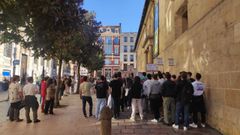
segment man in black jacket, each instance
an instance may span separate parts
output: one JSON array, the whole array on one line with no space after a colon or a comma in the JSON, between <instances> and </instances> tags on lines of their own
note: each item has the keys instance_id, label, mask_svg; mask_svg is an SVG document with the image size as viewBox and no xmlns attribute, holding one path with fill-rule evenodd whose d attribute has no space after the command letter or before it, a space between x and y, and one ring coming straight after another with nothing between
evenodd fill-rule
<instances>
[{"instance_id":1,"label":"man in black jacket","mask_svg":"<svg viewBox=\"0 0 240 135\"><path fill-rule=\"evenodd\" d=\"M171 75L170 73L166 73L166 77L167 79L162 85L162 92L163 102L164 118L164 123L168 125L172 124L175 120L175 99L174 99L176 95L176 84L175 82L171 80ZM170 114L172 115L169 115Z\"/></svg>"},{"instance_id":2,"label":"man in black jacket","mask_svg":"<svg viewBox=\"0 0 240 135\"><path fill-rule=\"evenodd\" d=\"M192 100L192 95L194 91L191 82L189 82L187 78L187 74L186 72L182 72L181 77L182 80L179 81L176 86L177 93L176 98L176 112L175 123L172 128L179 129L179 120L180 112L181 114L183 109L184 113L184 131L186 131L189 125L189 107Z\"/></svg>"}]
</instances>

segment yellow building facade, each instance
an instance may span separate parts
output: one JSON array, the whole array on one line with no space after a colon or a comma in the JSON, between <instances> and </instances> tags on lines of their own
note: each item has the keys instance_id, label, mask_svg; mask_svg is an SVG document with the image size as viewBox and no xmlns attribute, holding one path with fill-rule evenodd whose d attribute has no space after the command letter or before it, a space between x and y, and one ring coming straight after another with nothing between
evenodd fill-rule
<instances>
[{"instance_id":1,"label":"yellow building facade","mask_svg":"<svg viewBox=\"0 0 240 135\"><path fill-rule=\"evenodd\" d=\"M144 10L139 30L136 44L137 62L137 70L140 72L146 71L146 64L151 63L156 63L157 58L163 60L163 65L158 67L160 71L170 71L171 73L178 74L181 70L190 71L194 73L198 72L203 75L203 80L207 87L205 93L207 108L207 120L209 125L217 129L221 132L227 135L240 135L240 84L239 86L240 77L240 0L158 0L147 0L145 4ZM158 16L158 28L157 39L154 24L156 22L156 2L158 6L157 14ZM154 54L156 47L153 45L157 43L158 54Z\"/></svg>"}]
</instances>

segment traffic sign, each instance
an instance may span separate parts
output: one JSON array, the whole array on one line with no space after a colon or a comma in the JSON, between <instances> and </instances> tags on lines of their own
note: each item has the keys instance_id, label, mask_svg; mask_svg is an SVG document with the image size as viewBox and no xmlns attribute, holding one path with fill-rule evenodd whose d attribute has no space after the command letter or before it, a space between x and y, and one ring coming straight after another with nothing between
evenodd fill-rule
<instances>
[{"instance_id":1,"label":"traffic sign","mask_svg":"<svg viewBox=\"0 0 240 135\"><path fill-rule=\"evenodd\" d=\"M14 60L13 63L13 65L19 65L20 64L20 60Z\"/></svg>"}]
</instances>

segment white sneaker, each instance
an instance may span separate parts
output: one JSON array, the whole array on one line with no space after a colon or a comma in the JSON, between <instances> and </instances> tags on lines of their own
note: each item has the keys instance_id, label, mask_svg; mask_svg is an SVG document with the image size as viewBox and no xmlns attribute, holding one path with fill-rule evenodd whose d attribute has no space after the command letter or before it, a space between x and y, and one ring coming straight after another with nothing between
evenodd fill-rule
<instances>
[{"instance_id":1,"label":"white sneaker","mask_svg":"<svg viewBox=\"0 0 240 135\"><path fill-rule=\"evenodd\" d=\"M188 125L193 128L197 128L199 126L194 123L192 123Z\"/></svg>"},{"instance_id":2,"label":"white sneaker","mask_svg":"<svg viewBox=\"0 0 240 135\"><path fill-rule=\"evenodd\" d=\"M189 130L188 129L188 128L184 126L183 129L185 131Z\"/></svg>"},{"instance_id":3,"label":"white sneaker","mask_svg":"<svg viewBox=\"0 0 240 135\"><path fill-rule=\"evenodd\" d=\"M151 122L158 123L158 120L157 119L153 119L152 121L151 119Z\"/></svg>"},{"instance_id":4,"label":"white sneaker","mask_svg":"<svg viewBox=\"0 0 240 135\"><path fill-rule=\"evenodd\" d=\"M135 119L131 117L130 120L131 121L135 121Z\"/></svg>"},{"instance_id":5,"label":"white sneaker","mask_svg":"<svg viewBox=\"0 0 240 135\"><path fill-rule=\"evenodd\" d=\"M175 129L179 129L179 126L174 124L171 126Z\"/></svg>"},{"instance_id":6,"label":"white sneaker","mask_svg":"<svg viewBox=\"0 0 240 135\"><path fill-rule=\"evenodd\" d=\"M201 124L201 125L204 129L206 126L206 125L202 123Z\"/></svg>"}]
</instances>

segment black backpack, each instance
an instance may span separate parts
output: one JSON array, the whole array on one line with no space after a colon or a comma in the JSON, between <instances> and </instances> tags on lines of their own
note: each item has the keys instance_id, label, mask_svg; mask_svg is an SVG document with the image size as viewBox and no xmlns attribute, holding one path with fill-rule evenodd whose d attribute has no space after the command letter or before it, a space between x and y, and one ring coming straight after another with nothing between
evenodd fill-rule
<instances>
[{"instance_id":1,"label":"black backpack","mask_svg":"<svg viewBox=\"0 0 240 135\"><path fill-rule=\"evenodd\" d=\"M192 102L193 88L192 84L188 82L184 84L182 89L181 98L181 102L185 104Z\"/></svg>"}]
</instances>

